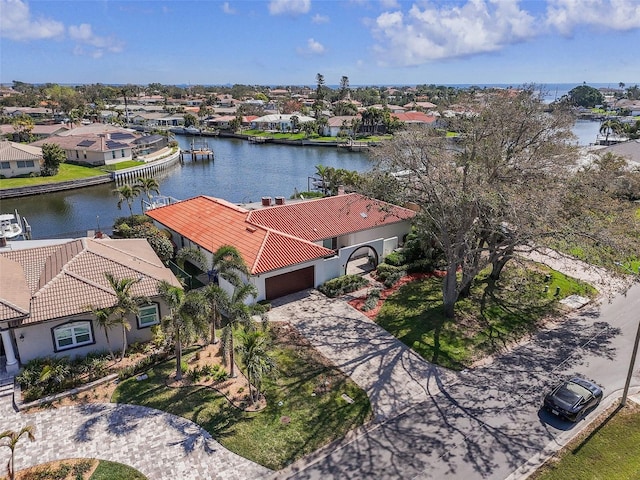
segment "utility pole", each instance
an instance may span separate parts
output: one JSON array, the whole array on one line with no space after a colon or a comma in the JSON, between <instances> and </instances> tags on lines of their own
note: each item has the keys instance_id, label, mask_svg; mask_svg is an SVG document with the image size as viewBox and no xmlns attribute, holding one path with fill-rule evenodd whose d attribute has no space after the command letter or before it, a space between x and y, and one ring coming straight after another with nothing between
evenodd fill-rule
<instances>
[{"instance_id":1,"label":"utility pole","mask_svg":"<svg viewBox=\"0 0 640 480\"><path fill-rule=\"evenodd\" d=\"M620 403L621 408L625 406L631 381L632 380L634 367L640 341L640 323L639 321L631 357L628 372L626 379L624 388ZM632 270L621 263L615 262L617 266L621 267L627 270L633 274L636 274Z\"/></svg>"}]
</instances>

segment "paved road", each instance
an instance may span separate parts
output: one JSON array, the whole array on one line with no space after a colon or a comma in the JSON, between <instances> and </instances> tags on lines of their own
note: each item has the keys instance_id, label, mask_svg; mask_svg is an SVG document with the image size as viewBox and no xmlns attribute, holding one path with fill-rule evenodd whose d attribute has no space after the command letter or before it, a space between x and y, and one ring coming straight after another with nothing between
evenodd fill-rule
<instances>
[{"instance_id":1,"label":"paved road","mask_svg":"<svg viewBox=\"0 0 640 480\"><path fill-rule=\"evenodd\" d=\"M612 302L582 310L555 328L541 332L528 343L517 348L489 365L462 373L454 384L441 383L432 391L428 389L429 398L412 406L402 414L357 437L332 448L325 455L299 462L291 468L276 474L273 478L318 479L483 479L505 479L524 466L532 458L537 459L557 449L586 424L574 425L557 419L539 410L544 391L561 377L578 373L603 385L607 396L598 411L604 409L616 396L624 385L633 341L640 316L640 285L636 285L624 296L616 297ZM640 385L640 364L635 367L634 385ZM586 421L597 416L592 413Z\"/></svg>"}]
</instances>

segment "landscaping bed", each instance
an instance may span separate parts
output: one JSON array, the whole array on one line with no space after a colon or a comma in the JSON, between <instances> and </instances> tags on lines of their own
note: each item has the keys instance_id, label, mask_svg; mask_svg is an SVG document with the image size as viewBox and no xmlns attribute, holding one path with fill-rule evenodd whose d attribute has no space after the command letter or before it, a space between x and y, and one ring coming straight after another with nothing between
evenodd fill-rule
<instances>
[{"instance_id":1,"label":"landscaping bed","mask_svg":"<svg viewBox=\"0 0 640 480\"><path fill-rule=\"evenodd\" d=\"M131 467L118 463L94 459L68 459L64 460L46 463L16 472L15 479L18 480L146 480L147 478L135 469ZM5 480L5 476L0 479Z\"/></svg>"},{"instance_id":2,"label":"landscaping bed","mask_svg":"<svg viewBox=\"0 0 640 480\"><path fill-rule=\"evenodd\" d=\"M162 363L148 370L144 380L129 379L118 385L112 397L112 401L146 406L181 416L198 424L229 450L274 470L278 470L334 440L341 438L349 431L367 422L371 416L371 409L366 393L321 355L288 323L271 323L270 330L272 345L269 352L276 362L275 375L263 379L263 388L266 404L260 412L249 412L238 408L217 391L206 386L195 384L186 384L180 388L169 388L167 380L175 369L175 360ZM191 366L197 350L188 350L185 355L186 362ZM245 383L241 396L248 394Z\"/></svg>"}]
</instances>

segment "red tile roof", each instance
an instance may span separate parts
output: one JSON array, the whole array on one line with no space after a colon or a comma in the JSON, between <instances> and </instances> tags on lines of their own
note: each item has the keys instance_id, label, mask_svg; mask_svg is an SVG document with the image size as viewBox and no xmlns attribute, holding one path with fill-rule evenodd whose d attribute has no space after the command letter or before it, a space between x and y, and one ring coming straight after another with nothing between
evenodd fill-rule
<instances>
[{"instance_id":1,"label":"red tile roof","mask_svg":"<svg viewBox=\"0 0 640 480\"><path fill-rule=\"evenodd\" d=\"M232 245L237 248L252 274L258 274L296 264L332 255L333 251L292 235L288 235L248 221L249 211L220 199L204 196L199 196L194 198L151 210L146 213L154 220L210 252L214 252L224 245Z\"/></svg>"},{"instance_id":2,"label":"red tile roof","mask_svg":"<svg viewBox=\"0 0 640 480\"><path fill-rule=\"evenodd\" d=\"M384 202L353 193L351 194L334 196L302 202L275 206L250 212L248 220L252 223L310 241L318 241L361 231L410 219L415 215L413 211Z\"/></svg>"}]
</instances>

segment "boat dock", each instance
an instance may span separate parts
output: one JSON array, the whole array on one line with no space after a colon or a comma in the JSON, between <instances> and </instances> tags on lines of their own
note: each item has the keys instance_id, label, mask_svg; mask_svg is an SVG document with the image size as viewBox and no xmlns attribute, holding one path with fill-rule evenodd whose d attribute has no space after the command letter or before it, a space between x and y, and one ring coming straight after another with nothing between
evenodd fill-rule
<instances>
[{"instance_id":1,"label":"boat dock","mask_svg":"<svg viewBox=\"0 0 640 480\"><path fill-rule=\"evenodd\" d=\"M214 160L214 153L210 148L206 140L201 140L199 141L192 141L190 146L191 148L187 150L181 150L180 159L181 163L184 163L185 156L189 155L193 161L197 161L198 159L207 160Z\"/></svg>"}]
</instances>

